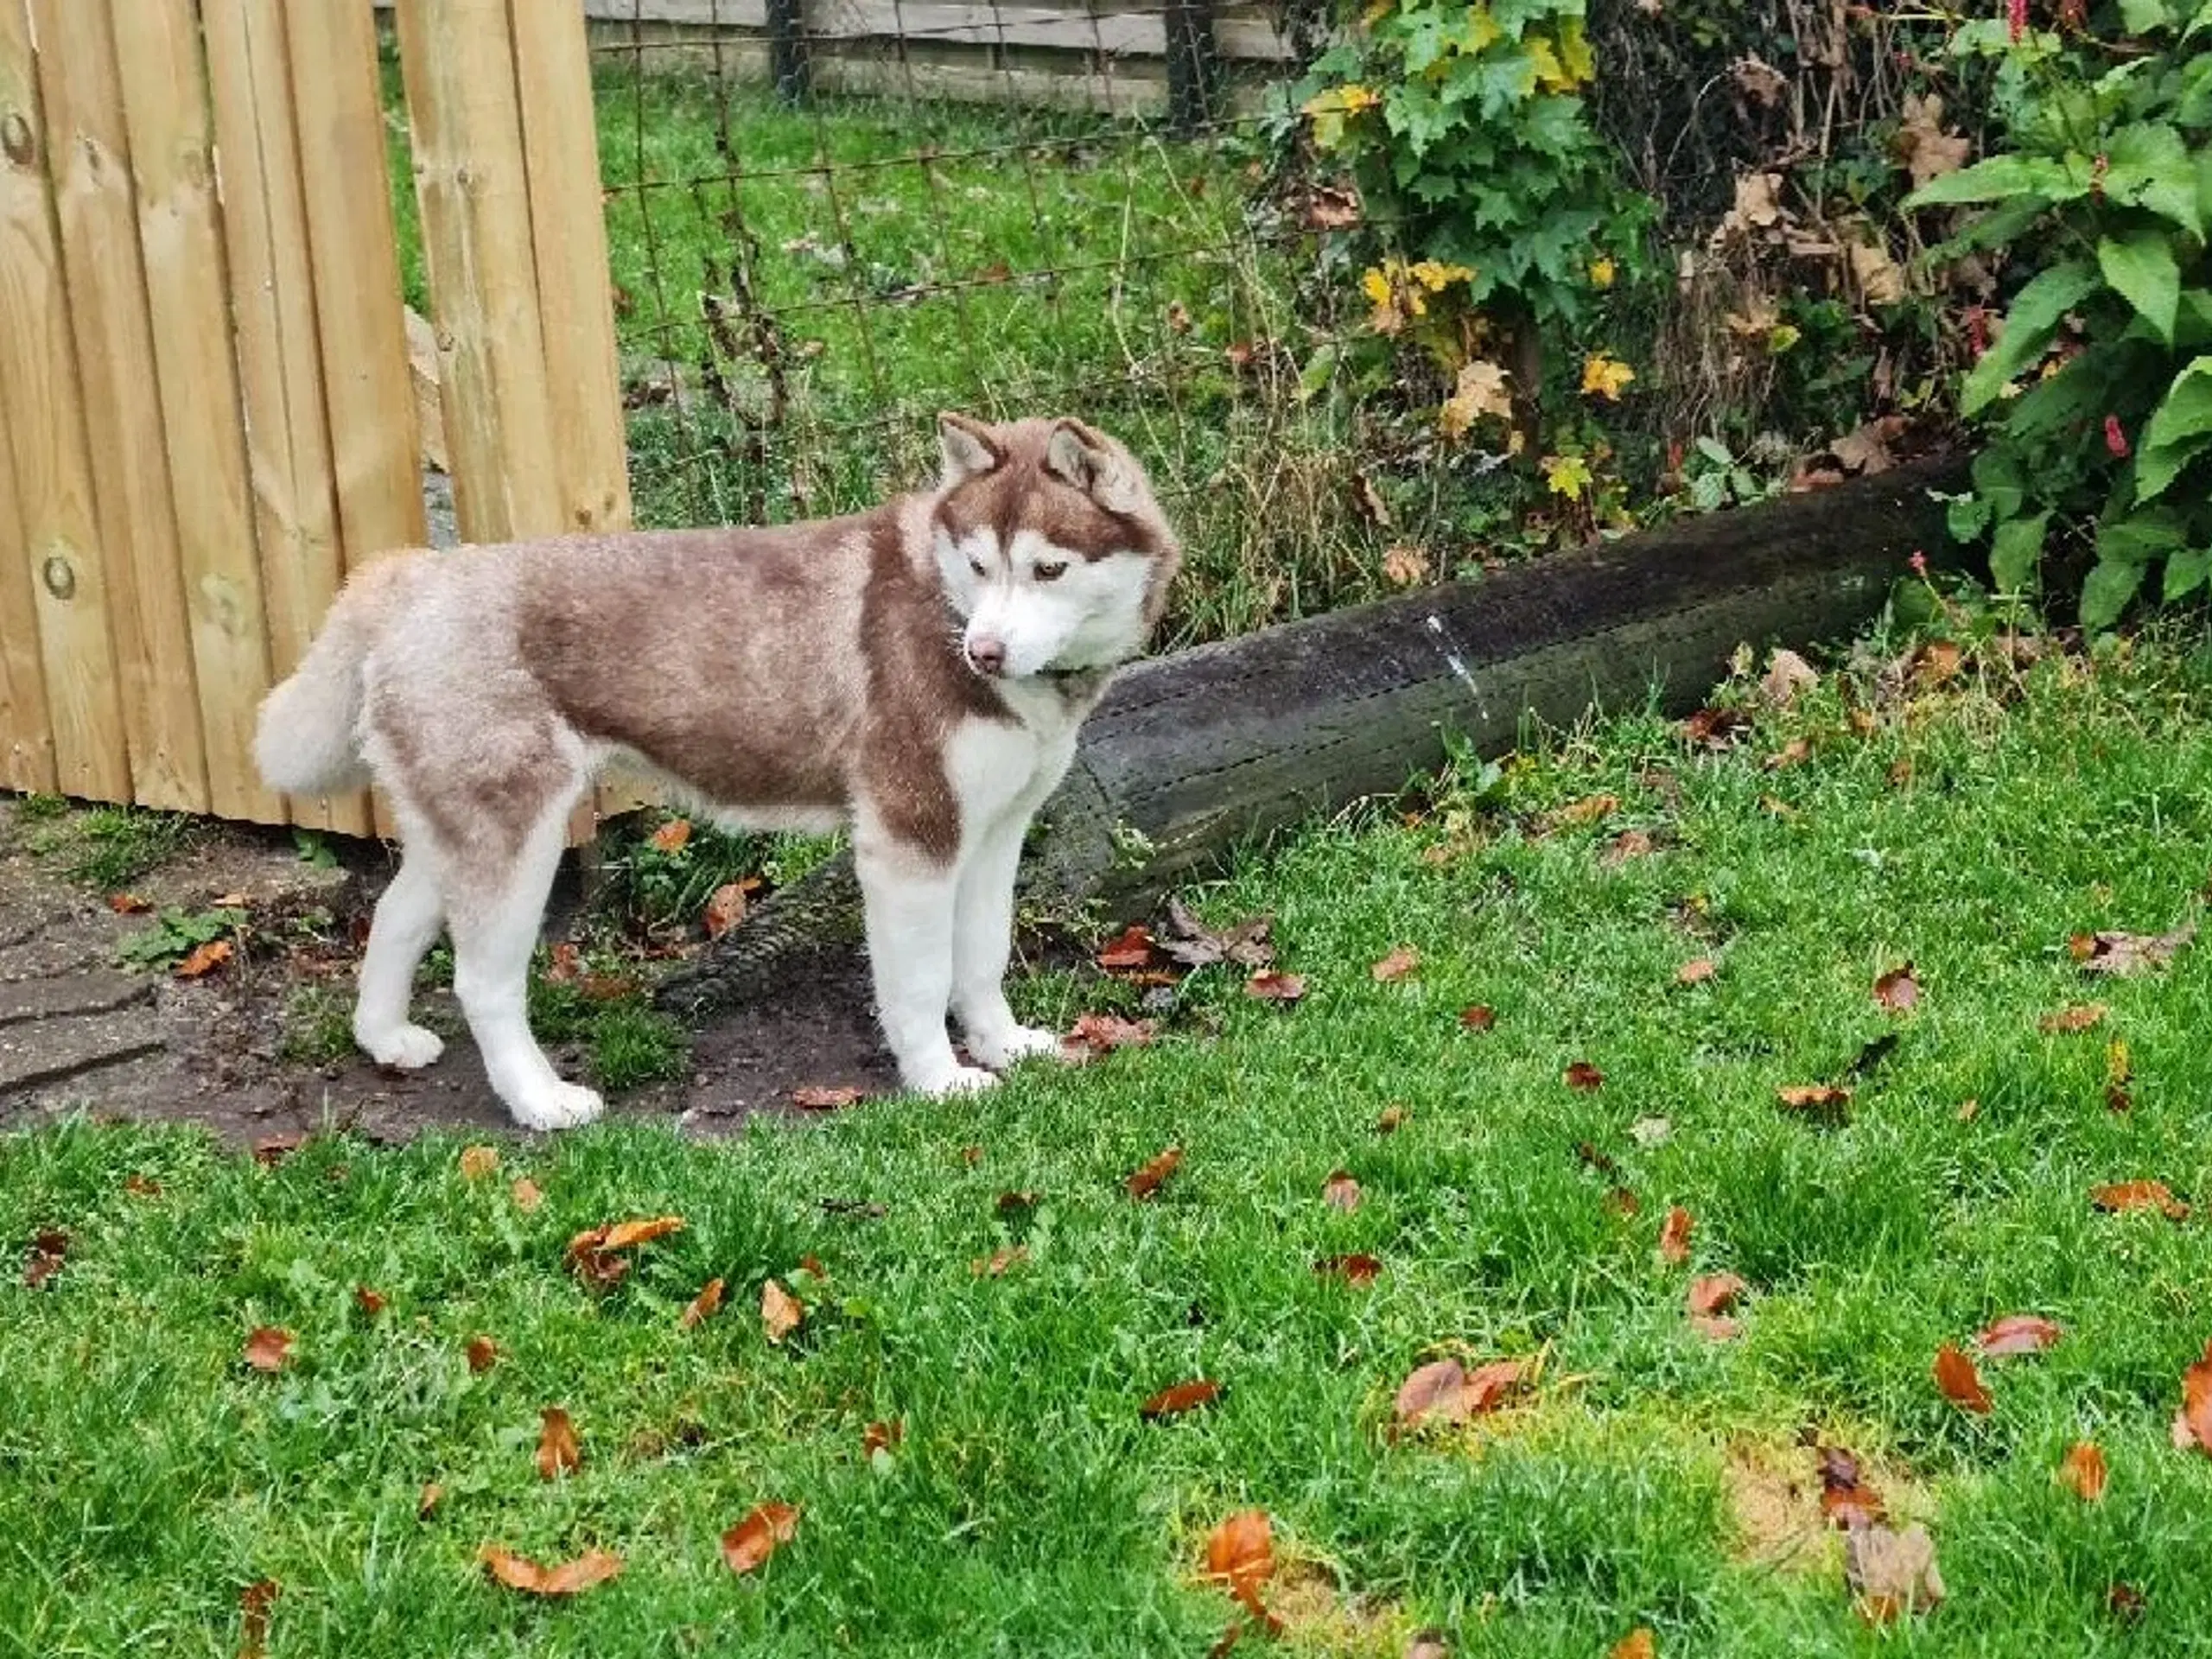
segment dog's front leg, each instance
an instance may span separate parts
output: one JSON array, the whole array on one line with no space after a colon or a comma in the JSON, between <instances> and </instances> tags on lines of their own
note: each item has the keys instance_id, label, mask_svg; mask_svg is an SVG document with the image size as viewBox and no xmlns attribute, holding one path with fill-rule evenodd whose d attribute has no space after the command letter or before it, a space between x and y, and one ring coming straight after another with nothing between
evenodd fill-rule
<instances>
[{"instance_id":1,"label":"dog's front leg","mask_svg":"<svg viewBox=\"0 0 2212 1659\"><path fill-rule=\"evenodd\" d=\"M963 864L958 880L952 938L953 963L952 1008L960 1021L969 1052L983 1065L1000 1069L1027 1055L1057 1052L1059 1039L1051 1032L1020 1024L1004 995L1003 982L1009 962L1016 880L1028 814L1014 813L984 832Z\"/></svg>"},{"instance_id":2,"label":"dog's front leg","mask_svg":"<svg viewBox=\"0 0 2212 1659\"><path fill-rule=\"evenodd\" d=\"M863 894L868 950L879 1016L905 1086L920 1093L940 1094L986 1088L996 1080L989 1071L959 1063L945 1027L952 985L957 867L939 865L895 841L857 835L854 859Z\"/></svg>"}]
</instances>

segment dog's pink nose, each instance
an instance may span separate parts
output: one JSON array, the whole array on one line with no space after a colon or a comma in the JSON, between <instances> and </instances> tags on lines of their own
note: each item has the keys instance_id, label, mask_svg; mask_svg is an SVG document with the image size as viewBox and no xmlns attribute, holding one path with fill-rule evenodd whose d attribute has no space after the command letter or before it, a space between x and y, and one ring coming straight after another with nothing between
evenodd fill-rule
<instances>
[{"instance_id":1,"label":"dog's pink nose","mask_svg":"<svg viewBox=\"0 0 2212 1659\"><path fill-rule=\"evenodd\" d=\"M996 638L983 636L970 638L966 644L965 650L969 661L976 671L986 675L995 677L1004 673L1006 649L1003 642Z\"/></svg>"}]
</instances>

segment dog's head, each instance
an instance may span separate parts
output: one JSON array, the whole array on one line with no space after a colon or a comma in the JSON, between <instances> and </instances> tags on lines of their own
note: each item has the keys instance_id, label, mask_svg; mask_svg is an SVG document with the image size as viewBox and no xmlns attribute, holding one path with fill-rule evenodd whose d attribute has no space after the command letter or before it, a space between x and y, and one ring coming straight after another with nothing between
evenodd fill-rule
<instances>
[{"instance_id":1,"label":"dog's head","mask_svg":"<svg viewBox=\"0 0 2212 1659\"><path fill-rule=\"evenodd\" d=\"M1075 419L1031 420L992 426L950 412L940 416L943 472L932 517L933 543L944 592L963 624L963 647L970 667L995 678L1109 667L1137 654L1166 608L1168 586L1179 562L1179 548L1140 465L1119 442Z\"/></svg>"}]
</instances>

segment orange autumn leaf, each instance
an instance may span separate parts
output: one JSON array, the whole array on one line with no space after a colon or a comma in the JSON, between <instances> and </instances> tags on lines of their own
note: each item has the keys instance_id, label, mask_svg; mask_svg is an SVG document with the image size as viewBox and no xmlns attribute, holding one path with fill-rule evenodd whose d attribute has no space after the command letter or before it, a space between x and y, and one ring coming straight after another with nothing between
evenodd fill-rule
<instances>
[{"instance_id":1,"label":"orange autumn leaf","mask_svg":"<svg viewBox=\"0 0 2212 1659\"><path fill-rule=\"evenodd\" d=\"M1846 1530L1872 1524L1885 1518L1885 1504L1877 1491L1863 1480L1857 1458L1840 1447L1823 1446L1817 1448L1822 1490L1821 1505L1823 1513L1831 1524Z\"/></svg>"},{"instance_id":2,"label":"orange autumn leaf","mask_svg":"<svg viewBox=\"0 0 2212 1659\"><path fill-rule=\"evenodd\" d=\"M1128 1177L1124 1184L1130 1197L1139 1200L1148 1198L1179 1166L1183 1156L1180 1147L1171 1146Z\"/></svg>"},{"instance_id":3,"label":"orange autumn leaf","mask_svg":"<svg viewBox=\"0 0 2212 1659\"><path fill-rule=\"evenodd\" d=\"M718 939L745 918L747 910L749 881L727 883L717 888L709 898L702 913L702 925L709 939Z\"/></svg>"},{"instance_id":4,"label":"orange autumn leaf","mask_svg":"<svg viewBox=\"0 0 2212 1659\"><path fill-rule=\"evenodd\" d=\"M2212 1455L2212 1342L2208 1342L2202 1357L2185 1370L2183 1375L2183 1400L2172 1427L2176 1446L2184 1449L2192 1444L2209 1455Z\"/></svg>"},{"instance_id":5,"label":"orange autumn leaf","mask_svg":"<svg viewBox=\"0 0 2212 1659\"><path fill-rule=\"evenodd\" d=\"M536 1464L541 1478L549 1481L576 1471L581 1466L581 1446L569 1414L561 1408L544 1408L541 1413L542 1422L541 1435L536 1454Z\"/></svg>"},{"instance_id":6,"label":"orange autumn leaf","mask_svg":"<svg viewBox=\"0 0 2212 1659\"><path fill-rule=\"evenodd\" d=\"M1408 1376L1395 1396L1395 1410L1400 1427L1411 1427L1427 1421L1452 1425L1498 1408L1530 1381L1534 1369L1532 1362L1510 1359L1489 1362L1469 1371L1456 1360L1446 1359L1424 1364Z\"/></svg>"},{"instance_id":7,"label":"orange autumn leaf","mask_svg":"<svg viewBox=\"0 0 2212 1659\"><path fill-rule=\"evenodd\" d=\"M1363 1192L1358 1181L1346 1171L1339 1169L1332 1173L1324 1184L1321 1196L1325 1205L1344 1213L1350 1213L1357 1210L1363 1199Z\"/></svg>"},{"instance_id":8,"label":"orange autumn leaf","mask_svg":"<svg viewBox=\"0 0 2212 1659\"><path fill-rule=\"evenodd\" d=\"M153 909L152 904L143 898L130 893L118 892L109 894L106 901L111 912L120 915L131 915L146 913Z\"/></svg>"},{"instance_id":9,"label":"orange autumn leaf","mask_svg":"<svg viewBox=\"0 0 2212 1659\"><path fill-rule=\"evenodd\" d=\"M722 1554L732 1573L741 1575L754 1571L766 1563L779 1548L793 1541L801 1511L788 1503L771 1501L760 1505L721 1536Z\"/></svg>"},{"instance_id":10,"label":"orange autumn leaf","mask_svg":"<svg viewBox=\"0 0 2212 1659\"><path fill-rule=\"evenodd\" d=\"M2045 1034L2074 1033L2092 1028L2101 1021L2108 1012L2107 1005L2101 1003L2071 1005L2043 1016L2038 1020L2038 1030Z\"/></svg>"},{"instance_id":11,"label":"orange autumn leaf","mask_svg":"<svg viewBox=\"0 0 2212 1659\"><path fill-rule=\"evenodd\" d=\"M1140 1416L1149 1421L1181 1414L1208 1404L1219 1396L1222 1389L1218 1383L1208 1379L1194 1379L1161 1390L1147 1400L1140 1408Z\"/></svg>"},{"instance_id":12,"label":"orange autumn leaf","mask_svg":"<svg viewBox=\"0 0 2212 1659\"><path fill-rule=\"evenodd\" d=\"M793 1089L791 1096L793 1104L802 1110L817 1111L837 1110L856 1103L863 1097L863 1091L855 1086L808 1084Z\"/></svg>"},{"instance_id":13,"label":"orange autumn leaf","mask_svg":"<svg viewBox=\"0 0 2212 1659\"><path fill-rule=\"evenodd\" d=\"M1978 1414L1986 1414L1992 1410L1993 1402L1983 1384L1973 1360L1950 1343L1940 1346L1932 1370L1938 1389L1948 1398L1964 1408Z\"/></svg>"},{"instance_id":14,"label":"orange autumn leaf","mask_svg":"<svg viewBox=\"0 0 2212 1659\"><path fill-rule=\"evenodd\" d=\"M1620 1640L1611 1651L1610 1659L1656 1659L1656 1640L1649 1627L1638 1626Z\"/></svg>"},{"instance_id":15,"label":"orange autumn leaf","mask_svg":"<svg viewBox=\"0 0 2212 1659\"><path fill-rule=\"evenodd\" d=\"M1246 996L1257 1000L1291 1004L1301 1000L1306 992L1306 982L1302 976L1270 969L1264 969L1254 975L1247 982L1245 991Z\"/></svg>"},{"instance_id":16,"label":"orange autumn leaf","mask_svg":"<svg viewBox=\"0 0 2212 1659\"><path fill-rule=\"evenodd\" d=\"M766 1338L772 1344L779 1344L802 1323L805 1313L804 1305L788 1293L773 1277L764 1281L760 1300L760 1318Z\"/></svg>"},{"instance_id":17,"label":"orange autumn leaf","mask_svg":"<svg viewBox=\"0 0 2212 1659\"><path fill-rule=\"evenodd\" d=\"M1718 964L1710 957L1699 957L1685 963L1676 970L1676 982L1685 985L1694 985L1711 979L1718 973Z\"/></svg>"},{"instance_id":18,"label":"orange autumn leaf","mask_svg":"<svg viewBox=\"0 0 2212 1659\"><path fill-rule=\"evenodd\" d=\"M599 1549L550 1569L488 1543L481 1548L479 1557L496 1581L525 1593L550 1598L571 1597L618 1577L625 1567L620 1557Z\"/></svg>"},{"instance_id":19,"label":"orange autumn leaf","mask_svg":"<svg viewBox=\"0 0 2212 1659\"><path fill-rule=\"evenodd\" d=\"M1101 969L1109 972L1135 971L1149 966L1153 953L1153 943L1151 932L1141 925L1133 925L1098 950L1095 959Z\"/></svg>"},{"instance_id":20,"label":"orange autumn leaf","mask_svg":"<svg viewBox=\"0 0 2212 1659\"><path fill-rule=\"evenodd\" d=\"M1063 1059L1078 1063L1102 1056L1119 1048L1151 1046L1158 1035L1158 1021L1148 1019L1132 1020L1109 1014L1086 1012L1077 1017L1060 1048Z\"/></svg>"},{"instance_id":21,"label":"orange autumn leaf","mask_svg":"<svg viewBox=\"0 0 2212 1659\"><path fill-rule=\"evenodd\" d=\"M1815 1084L1786 1086L1777 1090L1777 1097L1785 1107L1813 1116L1840 1116L1852 1098L1851 1090L1834 1085Z\"/></svg>"},{"instance_id":22,"label":"orange autumn leaf","mask_svg":"<svg viewBox=\"0 0 2212 1659\"><path fill-rule=\"evenodd\" d=\"M355 1304L365 1316L372 1319L381 1313L388 1304L385 1297L372 1288L365 1286L356 1286L354 1292Z\"/></svg>"},{"instance_id":23,"label":"orange autumn leaf","mask_svg":"<svg viewBox=\"0 0 2212 1659\"><path fill-rule=\"evenodd\" d=\"M1741 1277L1731 1272L1700 1277L1693 1281L1687 1294L1687 1310L1692 1316L1710 1316L1723 1313L1732 1307L1748 1286Z\"/></svg>"},{"instance_id":24,"label":"orange autumn leaf","mask_svg":"<svg viewBox=\"0 0 2212 1659\"><path fill-rule=\"evenodd\" d=\"M473 1145L463 1149L459 1157L459 1170L465 1179L474 1181L496 1172L499 1166L499 1153L496 1148L486 1145Z\"/></svg>"},{"instance_id":25,"label":"orange autumn leaf","mask_svg":"<svg viewBox=\"0 0 2212 1659\"><path fill-rule=\"evenodd\" d=\"M863 1455L872 1459L880 1453L887 1453L897 1447L903 1440L903 1421L895 1420L871 1421L865 1427L862 1438Z\"/></svg>"},{"instance_id":26,"label":"orange autumn leaf","mask_svg":"<svg viewBox=\"0 0 2212 1659\"><path fill-rule=\"evenodd\" d=\"M1209 1576L1224 1580L1233 1595L1272 1629L1279 1627L1274 1618L1262 1604L1259 1591L1274 1570L1270 1516L1264 1510L1254 1509L1234 1513L1223 1521L1209 1536L1207 1552Z\"/></svg>"},{"instance_id":27,"label":"orange autumn leaf","mask_svg":"<svg viewBox=\"0 0 2212 1659\"><path fill-rule=\"evenodd\" d=\"M1694 1224L1690 1212L1680 1205L1669 1209L1661 1232L1657 1249L1662 1259L1672 1264L1682 1264L1689 1260L1689 1244Z\"/></svg>"},{"instance_id":28,"label":"orange autumn leaf","mask_svg":"<svg viewBox=\"0 0 2212 1659\"><path fill-rule=\"evenodd\" d=\"M1485 1033L1493 1029L1496 1022L1495 1010L1488 1005L1477 1004L1465 1008L1459 1016L1459 1023L1464 1029L1478 1033Z\"/></svg>"},{"instance_id":29,"label":"orange autumn leaf","mask_svg":"<svg viewBox=\"0 0 2212 1659\"><path fill-rule=\"evenodd\" d=\"M1985 1357L1994 1357L2040 1351L2055 1344L2062 1335L2061 1327L2050 1319L2033 1315L2010 1315L1999 1319L1976 1336L1975 1345Z\"/></svg>"},{"instance_id":30,"label":"orange autumn leaf","mask_svg":"<svg viewBox=\"0 0 2212 1659\"><path fill-rule=\"evenodd\" d=\"M725 1282L721 1277L715 1277L709 1281L682 1313L679 1322L681 1328L689 1329L695 1327L718 1310L722 1301Z\"/></svg>"},{"instance_id":31,"label":"orange autumn leaf","mask_svg":"<svg viewBox=\"0 0 2212 1659\"><path fill-rule=\"evenodd\" d=\"M655 850L666 855L673 855L682 850L688 843L693 833L693 826L688 818L678 817L670 819L657 829L649 838L649 843Z\"/></svg>"},{"instance_id":32,"label":"orange autumn leaf","mask_svg":"<svg viewBox=\"0 0 2212 1659\"><path fill-rule=\"evenodd\" d=\"M1382 1271L1382 1263L1377 1257L1365 1254L1344 1254L1316 1260L1313 1268L1317 1274L1341 1278L1347 1283L1357 1286L1370 1283Z\"/></svg>"},{"instance_id":33,"label":"orange autumn leaf","mask_svg":"<svg viewBox=\"0 0 2212 1659\"><path fill-rule=\"evenodd\" d=\"M615 1224L608 1229L597 1248L611 1250L621 1250L650 1242L683 1229L686 1224L681 1217L666 1216L657 1218L629 1221Z\"/></svg>"},{"instance_id":34,"label":"orange autumn leaf","mask_svg":"<svg viewBox=\"0 0 2212 1659\"><path fill-rule=\"evenodd\" d=\"M1411 946L1402 944L1395 947L1382 958L1371 965L1371 977L1378 983L1395 982L1405 978L1414 971L1421 961L1420 953Z\"/></svg>"},{"instance_id":35,"label":"orange autumn leaf","mask_svg":"<svg viewBox=\"0 0 2212 1659\"><path fill-rule=\"evenodd\" d=\"M271 1608L282 1592L276 1581L264 1578L245 1586L240 1592L241 1631L237 1659L265 1659Z\"/></svg>"},{"instance_id":36,"label":"orange autumn leaf","mask_svg":"<svg viewBox=\"0 0 2212 1659\"><path fill-rule=\"evenodd\" d=\"M1898 1013L1908 1012L1916 1007L1920 997L1920 988L1910 960L1881 975L1874 982L1872 994L1874 1001L1886 1010Z\"/></svg>"},{"instance_id":37,"label":"orange autumn leaf","mask_svg":"<svg viewBox=\"0 0 2212 1659\"><path fill-rule=\"evenodd\" d=\"M1602 1085L1604 1079L1603 1073L1597 1066L1585 1060L1578 1060L1567 1066L1562 1080L1570 1087L1586 1090L1594 1090Z\"/></svg>"},{"instance_id":38,"label":"orange autumn leaf","mask_svg":"<svg viewBox=\"0 0 2212 1659\"><path fill-rule=\"evenodd\" d=\"M497 1344L486 1335L479 1334L470 1338L464 1348L466 1362L471 1373L481 1375L498 1363L499 1356Z\"/></svg>"},{"instance_id":39,"label":"orange autumn leaf","mask_svg":"<svg viewBox=\"0 0 2212 1659\"><path fill-rule=\"evenodd\" d=\"M971 1270L977 1277L1001 1278L1010 1268L1029 1259L1030 1253L1026 1244L1000 1248L987 1257L976 1258L971 1263Z\"/></svg>"},{"instance_id":40,"label":"orange autumn leaf","mask_svg":"<svg viewBox=\"0 0 2212 1659\"><path fill-rule=\"evenodd\" d=\"M2075 1443L2069 1448L2061 1465L2060 1477L2084 1502L2094 1503L2101 1500L2107 1481L2107 1465L2102 1451L2094 1442Z\"/></svg>"},{"instance_id":41,"label":"orange autumn leaf","mask_svg":"<svg viewBox=\"0 0 2212 1659\"><path fill-rule=\"evenodd\" d=\"M534 1212L543 1204L543 1193L536 1182L528 1177L517 1179L511 1190L512 1198L517 1207L526 1213Z\"/></svg>"},{"instance_id":42,"label":"orange autumn leaf","mask_svg":"<svg viewBox=\"0 0 2212 1659\"><path fill-rule=\"evenodd\" d=\"M217 939L200 944L177 963L174 970L175 976L182 979L197 979L204 976L232 958L235 949L229 940Z\"/></svg>"},{"instance_id":43,"label":"orange autumn leaf","mask_svg":"<svg viewBox=\"0 0 2212 1659\"><path fill-rule=\"evenodd\" d=\"M295 1338L292 1332L282 1327L264 1326L257 1328L251 1333L244 1347L244 1361L253 1369L269 1375L278 1372L287 1366Z\"/></svg>"},{"instance_id":44,"label":"orange autumn leaf","mask_svg":"<svg viewBox=\"0 0 2212 1659\"><path fill-rule=\"evenodd\" d=\"M2137 1180L2097 1186L2091 1192L2092 1203L2098 1210L2112 1212L2120 1212L2145 1208L2156 1208L2177 1222L2187 1219L2190 1206L2176 1198L2163 1181Z\"/></svg>"}]
</instances>

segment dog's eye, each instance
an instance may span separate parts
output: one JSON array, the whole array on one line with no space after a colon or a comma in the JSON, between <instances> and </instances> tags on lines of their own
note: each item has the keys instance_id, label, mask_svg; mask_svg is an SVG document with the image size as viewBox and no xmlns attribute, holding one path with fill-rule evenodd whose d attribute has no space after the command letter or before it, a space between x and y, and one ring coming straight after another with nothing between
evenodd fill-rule
<instances>
[{"instance_id":1,"label":"dog's eye","mask_svg":"<svg viewBox=\"0 0 2212 1659\"><path fill-rule=\"evenodd\" d=\"M980 577L985 575L985 567L983 562L978 558L970 556L968 561L969 568L974 575Z\"/></svg>"},{"instance_id":2,"label":"dog's eye","mask_svg":"<svg viewBox=\"0 0 2212 1659\"><path fill-rule=\"evenodd\" d=\"M1048 582L1055 581L1064 575L1067 568L1065 562L1041 562L1033 566L1033 574L1036 580L1041 582Z\"/></svg>"}]
</instances>

